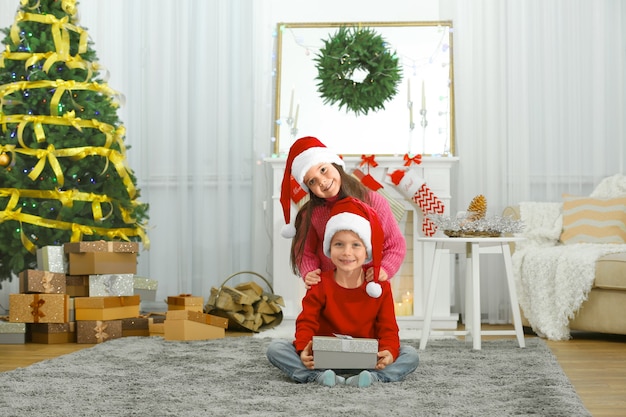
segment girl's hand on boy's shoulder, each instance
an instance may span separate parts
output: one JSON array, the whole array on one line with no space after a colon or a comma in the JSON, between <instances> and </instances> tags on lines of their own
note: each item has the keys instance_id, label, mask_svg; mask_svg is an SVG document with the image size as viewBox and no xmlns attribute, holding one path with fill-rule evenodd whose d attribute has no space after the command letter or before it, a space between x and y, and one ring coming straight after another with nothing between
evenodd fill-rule
<instances>
[{"instance_id":1,"label":"girl's hand on boy's shoulder","mask_svg":"<svg viewBox=\"0 0 626 417\"><path fill-rule=\"evenodd\" d=\"M367 282L371 282L374 278L374 268L372 267L373 268L368 268L365 275L365 278ZM384 269L380 267L379 277L379 281L383 282L384 281L388 280L388 275Z\"/></svg>"},{"instance_id":2,"label":"girl's hand on boy's shoulder","mask_svg":"<svg viewBox=\"0 0 626 417\"><path fill-rule=\"evenodd\" d=\"M310 289L311 287L312 286L318 284L321 280L321 269L316 269L306 274L305 278L304 276L304 281L306 289Z\"/></svg>"}]
</instances>

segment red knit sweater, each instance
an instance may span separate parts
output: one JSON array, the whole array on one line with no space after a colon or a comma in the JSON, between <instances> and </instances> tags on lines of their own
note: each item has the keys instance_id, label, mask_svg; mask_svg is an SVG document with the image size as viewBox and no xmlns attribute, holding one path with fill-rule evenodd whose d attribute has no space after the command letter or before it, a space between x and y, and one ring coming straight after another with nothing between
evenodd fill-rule
<instances>
[{"instance_id":1,"label":"red knit sweater","mask_svg":"<svg viewBox=\"0 0 626 417\"><path fill-rule=\"evenodd\" d=\"M371 207L377 212L384 233L383 256L381 266L387 273L389 278L393 277L399 270L406 254L406 244L405 239L386 199L378 193L370 191L368 195ZM327 199L325 205L316 207L313 211L311 221L312 229L308 234L303 253L298 269L302 278L310 272L318 268L323 271L334 270L334 266L329 258L323 253L323 240L326 225L330 217L330 212L338 197ZM370 267L371 263L364 266Z\"/></svg>"},{"instance_id":2,"label":"red knit sweater","mask_svg":"<svg viewBox=\"0 0 626 417\"><path fill-rule=\"evenodd\" d=\"M313 336L331 336L335 334L348 335L354 337L379 339L379 351L389 350L395 359L398 357L400 344L398 327L395 315L393 297L389 281L381 282L383 291L381 297L377 298L370 297L365 290L366 282L358 288L348 289L337 284L334 278L334 271L327 271L322 273L320 283L311 287L307 292L302 301L302 310L297 319L294 346L298 352L302 351Z\"/></svg>"}]
</instances>

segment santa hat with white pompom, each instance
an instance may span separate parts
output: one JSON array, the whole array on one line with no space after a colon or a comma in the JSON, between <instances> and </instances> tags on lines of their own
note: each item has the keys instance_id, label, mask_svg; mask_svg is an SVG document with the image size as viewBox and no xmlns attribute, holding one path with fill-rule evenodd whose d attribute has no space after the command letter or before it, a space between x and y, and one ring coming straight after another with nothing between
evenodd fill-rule
<instances>
[{"instance_id":1,"label":"santa hat with white pompom","mask_svg":"<svg viewBox=\"0 0 626 417\"><path fill-rule=\"evenodd\" d=\"M324 254L330 258L330 247L332 238L337 232L348 230L357 234L365 244L367 255L366 263L371 261L374 269L374 280L367 284L366 288L367 294L374 298L378 298L382 293L382 288L378 282L381 264L384 233L378 217L374 209L358 199L350 197L347 197L335 203L332 209L325 230L323 245Z\"/></svg>"},{"instance_id":2,"label":"santa hat with white pompom","mask_svg":"<svg viewBox=\"0 0 626 417\"><path fill-rule=\"evenodd\" d=\"M298 187L308 192L308 188L304 182L304 177L310 168L321 163L332 163L337 164L345 168L345 164L338 154L331 151L315 137L308 136L297 139L291 146L287 157L285 169L281 187L281 191L280 200L286 225L281 229L281 235L286 238L293 238L295 235L295 230L294 221L298 210L293 201L294 194L298 191ZM294 187L292 179L296 182Z\"/></svg>"}]
</instances>

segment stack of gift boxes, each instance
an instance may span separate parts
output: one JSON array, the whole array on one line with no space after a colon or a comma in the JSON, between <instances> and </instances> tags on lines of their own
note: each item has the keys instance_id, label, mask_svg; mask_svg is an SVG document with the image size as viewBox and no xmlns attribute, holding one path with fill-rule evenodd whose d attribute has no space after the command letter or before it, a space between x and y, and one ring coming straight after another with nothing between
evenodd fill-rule
<instances>
[{"instance_id":1,"label":"stack of gift boxes","mask_svg":"<svg viewBox=\"0 0 626 417\"><path fill-rule=\"evenodd\" d=\"M184 295L168 298L168 313L140 314L140 302L143 297L154 300L156 289L156 281L136 276L138 244L133 242L114 242L96 241L68 243L62 246L47 246L39 249L37 254L38 268L24 271L20 274L20 293L9 295L9 323L0 322L0 343L5 339L12 343L23 343L28 340L37 343L67 343L72 342L90 344L100 343L125 336L162 336L167 340L204 340L224 337L228 322L224 318L203 314L203 298Z\"/></svg>"}]
</instances>

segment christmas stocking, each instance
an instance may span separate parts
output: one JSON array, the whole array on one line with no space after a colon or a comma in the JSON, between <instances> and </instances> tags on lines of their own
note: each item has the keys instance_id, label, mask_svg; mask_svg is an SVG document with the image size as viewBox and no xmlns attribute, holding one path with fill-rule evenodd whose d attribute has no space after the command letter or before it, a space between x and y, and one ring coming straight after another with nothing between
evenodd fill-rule
<instances>
[{"instance_id":1,"label":"christmas stocking","mask_svg":"<svg viewBox=\"0 0 626 417\"><path fill-rule=\"evenodd\" d=\"M399 192L414 203L419 206L423 214L422 231L424 235L429 237L434 235L437 229L435 223L427 216L430 214L443 214L445 209L443 203L439 199L426 184L424 179L420 178L415 171L396 170L389 175L391 183L395 185Z\"/></svg>"},{"instance_id":2,"label":"christmas stocking","mask_svg":"<svg viewBox=\"0 0 626 417\"><path fill-rule=\"evenodd\" d=\"M378 182L375 178L369 174L364 173L358 168L353 171L352 175L361 181L361 183L369 189L373 191L377 192L383 196L388 202L392 211L397 222L400 222L404 215L406 211L404 205L391 195L384 189L383 185Z\"/></svg>"}]
</instances>

